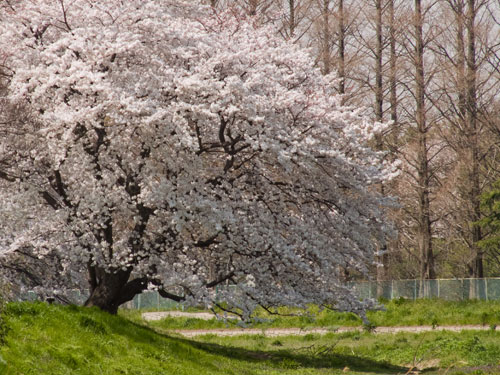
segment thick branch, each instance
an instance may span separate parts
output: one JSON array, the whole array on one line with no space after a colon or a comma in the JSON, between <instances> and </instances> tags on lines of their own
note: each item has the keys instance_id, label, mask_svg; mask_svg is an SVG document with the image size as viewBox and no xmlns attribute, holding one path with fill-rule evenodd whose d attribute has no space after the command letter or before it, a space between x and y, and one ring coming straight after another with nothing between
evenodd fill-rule
<instances>
[{"instance_id":1,"label":"thick branch","mask_svg":"<svg viewBox=\"0 0 500 375\"><path fill-rule=\"evenodd\" d=\"M130 281L123 286L119 294L119 298L117 302L118 305L131 301L134 297L142 292L147 288L148 282L147 278L137 278Z\"/></svg>"},{"instance_id":2,"label":"thick branch","mask_svg":"<svg viewBox=\"0 0 500 375\"><path fill-rule=\"evenodd\" d=\"M185 300L185 297L172 294L168 292L163 289L159 289L158 291L161 297L162 296L163 298L167 298L177 302L181 302Z\"/></svg>"},{"instance_id":3,"label":"thick branch","mask_svg":"<svg viewBox=\"0 0 500 375\"><path fill-rule=\"evenodd\" d=\"M211 288L217 285L222 283L227 280L228 280L234 276L235 275L234 271L233 271L228 274L217 279L211 282L206 284L207 289L208 288Z\"/></svg>"}]
</instances>

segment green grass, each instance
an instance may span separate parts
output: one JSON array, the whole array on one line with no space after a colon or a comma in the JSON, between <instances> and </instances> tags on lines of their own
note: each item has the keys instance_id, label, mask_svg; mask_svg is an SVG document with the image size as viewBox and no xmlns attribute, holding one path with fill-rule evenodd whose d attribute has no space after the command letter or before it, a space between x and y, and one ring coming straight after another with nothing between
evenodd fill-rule
<instances>
[{"instance_id":1,"label":"green grass","mask_svg":"<svg viewBox=\"0 0 500 375\"><path fill-rule=\"evenodd\" d=\"M319 359L333 366L340 366L345 363L351 370L360 371L374 371L370 367L374 363L391 365L395 370L398 366L410 368L414 366L431 370L459 368L484 367L494 367L500 365L500 333L492 331L460 332L440 332L436 331L418 334L403 333L376 335L362 331L338 334L330 333L322 336L311 334L304 336L292 336L276 338L271 338L260 335L255 336L219 337L212 335L203 336L197 339L205 343L212 343L232 348L240 348L248 350L258 350L273 353L280 353L284 356L290 353L297 355ZM362 362L363 360L374 361L371 363ZM497 367L497 374L500 374L500 367Z\"/></svg>"},{"instance_id":2,"label":"green grass","mask_svg":"<svg viewBox=\"0 0 500 375\"><path fill-rule=\"evenodd\" d=\"M339 374L346 365L368 370L372 373L391 374L400 372L402 368L367 358L358 358L354 356L339 356L319 357L306 353L295 353L284 350L260 350L167 336L120 316L115 316L93 309L71 306L55 306L42 303L13 303L8 305L3 313L8 330L4 345L0 349L0 354L6 364L2 374L48 374L52 375L83 374L142 374L146 375L167 374L271 374L282 374L285 368L287 374Z\"/></svg>"},{"instance_id":3,"label":"green grass","mask_svg":"<svg viewBox=\"0 0 500 375\"><path fill-rule=\"evenodd\" d=\"M363 331L338 334L332 333L322 336L311 334L299 337L287 337L271 338L260 335L221 338L213 335L202 336L195 339L186 339L179 336L168 336L140 323L140 314L127 312L133 320L120 316L113 316L95 309L70 306L56 306L43 303L14 303L7 305L3 314L8 330L5 342L0 348L0 374L46 374L50 375L69 374L142 374L146 375L169 374L218 374L259 375L288 374L292 375L355 374L405 374L413 364L426 367L435 366L426 373L452 375L469 374L476 375L499 374L500 344L500 333L492 330L477 332L450 333L437 331L417 334L376 335Z\"/></svg>"},{"instance_id":4,"label":"green grass","mask_svg":"<svg viewBox=\"0 0 500 375\"><path fill-rule=\"evenodd\" d=\"M477 324L482 325L500 325L500 301L483 301L477 300L457 301L447 301L435 299L410 301L402 299L398 299L385 303L386 311L376 311L368 313L368 317L372 323L378 326L425 325L438 325L436 326Z\"/></svg>"},{"instance_id":5,"label":"green grass","mask_svg":"<svg viewBox=\"0 0 500 375\"><path fill-rule=\"evenodd\" d=\"M475 300L456 302L433 299L412 301L401 299L383 303L386 310L374 311L368 311L367 316L373 326L404 326L427 325L436 326L477 324L489 326L494 325L500 326L500 301L481 301ZM281 316L271 315L261 310L257 312L257 321L250 324L249 326L262 329L295 327L302 328L321 327L334 329L343 326L363 326L362 319L351 313L343 313L327 310L319 311L317 307L312 306L304 313L297 310L286 308L279 309L282 314L302 313L302 316ZM173 329L203 329L226 328L241 328L239 323L232 321L226 322L214 319L206 321L192 318L167 318L160 321L150 322L150 326L166 330ZM136 310L120 312L126 317L140 321L140 312Z\"/></svg>"}]
</instances>

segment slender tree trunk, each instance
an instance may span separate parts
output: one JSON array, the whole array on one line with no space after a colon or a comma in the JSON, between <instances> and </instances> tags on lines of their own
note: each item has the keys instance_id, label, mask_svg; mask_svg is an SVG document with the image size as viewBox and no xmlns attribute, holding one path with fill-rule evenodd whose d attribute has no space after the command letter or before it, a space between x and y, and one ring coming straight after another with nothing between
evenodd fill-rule
<instances>
[{"instance_id":1,"label":"slender tree trunk","mask_svg":"<svg viewBox=\"0 0 500 375\"><path fill-rule=\"evenodd\" d=\"M457 34L456 39L457 45L456 49L457 55L457 76L456 76L458 92L458 107L459 121L464 129L465 118L467 110L466 109L466 99L465 76L465 53L464 30L464 21L465 17L463 0L457 0L454 9L457 28Z\"/></svg>"},{"instance_id":2,"label":"slender tree trunk","mask_svg":"<svg viewBox=\"0 0 500 375\"><path fill-rule=\"evenodd\" d=\"M248 9L248 14L253 16L257 14L257 8L259 4L259 0L249 0Z\"/></svg>"},{"instance_id":3,"label":"slender tree trunk","mask_svg":"<svg viewBox=\"0 0 500 375\"><path fill-rule=\"evenodd\" d=\"M338 7L338 68L338 72L340 80L339 85L339 94L344 95L345 93L345 81L346 77L345 66L345 32L344 7L344 0L339 0Z\"/></svg>"},{"instance_id":4,"label":"slender tree trunk","mask_svg":"<svg viewBox=\"0 0 500 375\"><path fill-rule=\"evenodd\" d=\"M466 123L468 152L469 150L470 172L469 179L470 187L471 221L475 222L479 220L481 216L480 203L480 196L481 192L479 174L479 166L480 162L479 157L478 130L477 87L476 81L477 77L475 24L476 22L476 0L467 0L466 32L467 36L466 75ZM472 226L472 231L471 246L472 260L469 268L471 277L480 278L484 277L483 266L483 256L478 244L481 239L481 230L479 226Z\"/></svg>"},{"instance_id":5,"label":"slender tree trunk","mask_svg":"<svg viewBox=\"0 0 500 375\"><path fill-rule=\"evenodd\" d=\"M383 51L382 18L382 0L376 0L376 37L375 60L375 80L376 78L375 87L375 117L377 121L383 121L383 79L382 75Z\"/></svg>"},{"instance_id":6,"label":"slender tree trunk","mask_svg":"<svg viewBox=\"0 0 500 375\"><path fill-rule=\"evenodd\" d=\"M375 103L374 109L376 121L383 122L383 80L382 73L383 53L382 14L382 0L375 0L376 15L375 26L376 32L375 61ZM377 280L378 282L377 295L381 296L383 292L383 281L387 279L387 268L388 264L387 250L387 246L384 244L380 250L384 253L379 257L378 261L380 265L377 269ZM378 134L376 138L376 146L377 150L381 151L384 149L382 135ZM385 188L382 183L379 188L380 194L385 195Z\"/></svg>"},{"instance_id":7,"label":"slender tree trunk","mask_svg":"<svg viewBox=\"0 0 500 375\"><path fill-rule=\"evenodd\" d=\"M397 69L396 40L395 11L394 4L394 0L389 0L388 8L389 12L389 28L390 50L390 70L389 74L390 94L390 107L391 119L394 123L394 126L397 126L398 116L397 109L398 111L397 84Z\"/></svg>"},{"instance_id":8,"label":"slender tree trunk","mask_svg":"<svg viewBox=\"0 0 500 375\"><path fill-rule=\"evenodd\" d=\"M331 70L331 59L330 52L331 54L330 48L331 38L330 27L329 22L330 24L330 13L329 6L330 0L323 0L322 7L323 26L322 33L322 54L323 70L323 74L329 74Z\"/></svg>"},{"instance_id":9,"label":"slender tree trunk","mask_svg":"<svg viewBox=\"0 0 500 375\"><path fill-rule=\"evenodd\" d=\"M420 276L422 280L435 278L434 263L430 214L430 202L428 149L427 144L428 130L426 122L425 93L424 56L423 29L423 18L421 0L415 0L415 54L414 58L415 68L415 87L416 109L416 119L418 143L417 155L418 161L418 188L417 186L419 204L418 233L418 245L421 259Z\"/></svg>"},{"instance_id":10,"label":"slender tree trunk","mask_svg":"<svg viewBox=\"0 0 500 375\"><path fill-rule=\"evenodd\" d=\"M289 38L293 38L293 37L295 33L295 8L295 0L289 0Z\"/></svg>"}]
</instances>

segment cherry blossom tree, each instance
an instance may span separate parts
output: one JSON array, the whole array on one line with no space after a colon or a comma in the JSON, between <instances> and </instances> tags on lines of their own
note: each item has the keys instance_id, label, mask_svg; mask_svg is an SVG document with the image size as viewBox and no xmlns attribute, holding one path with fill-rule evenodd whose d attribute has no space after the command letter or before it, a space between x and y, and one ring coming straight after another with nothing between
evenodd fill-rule
<instances>
[{"instance_id":1,"label":"cherry blossom tree","mask_svg":"<svg viewBox=\"0 0 500 375\"><path fill-rule=\"evenodd\" d=\"M366 145L385 125L370 123L355 109L342 107L334 89L336 83L334 75L323 76L306 50L281 39L272 25L256 25L251 17L230 10L217 14L211 7L166 0L31 0L6 3L0 17L0 44L9 70L8 101L26 107L31 117L18 126L27 134L22 139L4 138L15 152L17 161L4 172L16 178L2 182L2 239L10 250L30 247L40 258L58 254L64 272L87 274L90 295L86 304L114 313L119 306L147 288L157 289L165 298L214 306L224 301L224 306L248 317L257 305L270 309L282 305L304 306L313 302L329 308L359 312L371 302L361 300L342 282L341 267L367 274L377 248L392 230L384 219L384 207L392 202L376 193L376 185L394 176L394 168ZM228 284L215 295L214 287Z\"/></svg>"}]
</instances>

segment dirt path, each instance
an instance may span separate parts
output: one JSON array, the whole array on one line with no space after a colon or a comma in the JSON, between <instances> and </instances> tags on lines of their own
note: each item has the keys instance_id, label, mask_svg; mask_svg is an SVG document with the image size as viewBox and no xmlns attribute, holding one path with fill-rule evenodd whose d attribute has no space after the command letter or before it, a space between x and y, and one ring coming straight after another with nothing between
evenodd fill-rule
<instances>
[{"instance_id":1,"label":"dirt path","mask_svg":"<svg viewBox=\"0 0 500 375\"><path fill-rule=\"evenodd\" d=\"M211 334L219 336L257 335L261 334L268 337L286 336L293 335L301 336L309 334L320 334L349 332L358 331L363 331L362 327L341 327L335 330L323 328L312 328L308 329L292 328L280 328L258 329L253 328L241 329L221 329L187 330L171 330L171 332L180 334L186 337L192 337ZM465 326L444 326L440 327L424 326L412 326L390 327L378 327L373 330L374 334L388 333L409 332L416 333L430 331L454 331L458 332L464 330L490 330L491 328L487 326L475 325L469 325Z\"/></svg>"},{"instance_id":2,"label":"dirt path","mask_svg":"<svg viewBox=\"0 0 500 375\"><path fill-rule=\"evenodd\" d=\"M210 320L214 318L214 314L206 312L194 313L185 312L177 311L162 311L158 312L147 312L142 314L143 319L149 321L154 321L163 319L167 317L183 317L200 319L205 320Z\"/></svg>"},{"instance_id":3,"label":"dirt path","mask_svg":"<svg viewBox=\"0 0 500 375\"><path fill-rule=\"evenodd\" d=\"M340 327L335 329L321 328L309 328L305 329L295 328L270 328L266 329L252 328L216 329L178 330L172 330L169 332L181 334L186 337L191 337L211 334L219 336L256 335L262 334L268 337L295 335L318 334L337 333L358 331L362 331L363 327ZM417 333L429 331L453 331L458 332L464 330L490 330L492 327L479 325L463 325L461 326L409 326L387 327L376 327L372 332L377 334L382 333L393 333L404 332ZM166 312L155 312L143 313L142 315L145 320L159 320L169 316L174 317L188 317L209 320L214 318L214 315L210 313L191 313L176 311L168 311ZM500 328L495 329L500 330Z\"/></svg>"}]
</instances>

